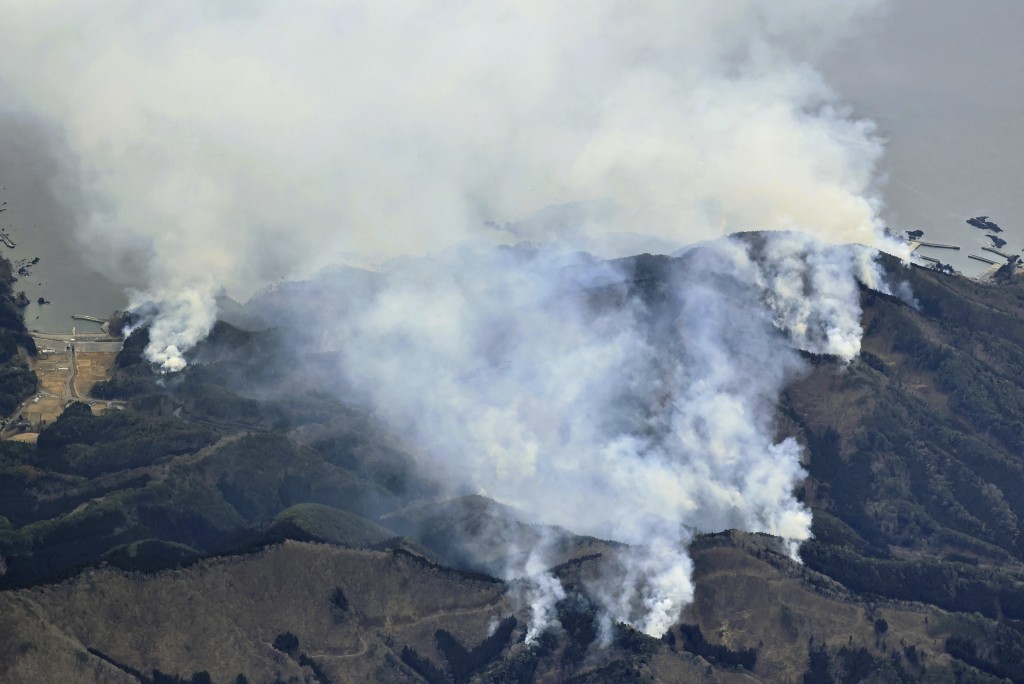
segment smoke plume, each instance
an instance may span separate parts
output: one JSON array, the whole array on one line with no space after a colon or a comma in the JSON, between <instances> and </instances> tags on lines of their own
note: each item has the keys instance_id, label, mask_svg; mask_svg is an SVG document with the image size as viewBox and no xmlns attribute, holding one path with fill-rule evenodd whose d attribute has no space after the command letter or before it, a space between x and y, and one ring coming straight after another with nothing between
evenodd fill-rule
<instances>
[{"instance_id":1,"label":"smoke plume","mask_svg":"<svg viewBox=\"0 0 1024 684\"><path fill-rule=\"evenodd\" d=\"M91 212L79 235L95 260L116 276L126 262L142 265L145 281L135 302L155 301L161 323L147 353L168 371L182 367L181 351L201 338L214 316L214 297L222 287L240 298L273 281L306 275L331 262L375 264L399 254L422 254L472 237L507 242L556 239L607 257L638 252L637 245L676 246L742 229L797 229L836 242L875 243L877 204L871 176L882 149L869 122L851 119L808 62L852 29L853 20L879 3L842 0L628 2L493 2L481 7L441 2L256 3L240 5L191 1L166 4L116 0L101 7L46 0L34 3L2 2L0 84L8 107L28 110L59 127L79 161Z\"/></svg>"},{"instance_id":2,"label":"smoke plume","mask_svg":"<svg viewBox=\"0 0 1024 684\"><path fill-rule=\"evenodd\" d=\"M281 279L306 277L331 262L381 267L385 284L364 300L331 303L319 321L304 321L338 357L339 375L451 482L531 512L541 522L631 545L605 580L592 588L610 621L625 621L651 634L663 633L693 594L686 546L694 532L736 528L773 533L796 545L809 536L810 514L791 494L804 474L796 442L772 440L777 394L804 369L797 348L850 360L860 351L858 283L883 288L867 248L842 243L890 247L880 235L874 169L883 149L869 122L851 118L810 63L880 2L837 0L630 2L450 2L143 3L115 0L98 8L70 2L2 3L0 86L8 104L59 127L77 157L90 207L79 235L96 261L115 275L124 261L143 265L132 303L150 324L149 358L167 372L184 368L184 353L208 333L216 317L215 296L224 290L240 298ZM529 577L533 638L551 622L562 589L534 553L505 574ZM709 239L676 259L649 257L632 264L596 261L648 251L667 253ZM727 233L751 229L783 232L714 241ZM637 277L637 269L655 269L658 278ZM529 241L534 247L494 248Z\"/></svg>"},{"instance_id":3,"label":"smoke plume","mask_svg":"<svg viewBox=\"0 0 1024 684\"><path fill-rule=\"evenodd\" d=\"M345 302L346 315L323 328L324 348L336 351L347 387L372 405L376 414L418 449L431 472L534 516L535 520L580 534L624 542L634 548L620 555L617 571L594 589L609 617L659 636L673 623L692 594L686 546L694 533L736 528L781 536L792 550L810 535L811 512L793 498L794 487L806 476L795 440L773 441L776 402L781 390L806 370L797 349L853 360L860 348L859 282L887 291L867 246L829 246L801 233L760 233L706 243L677 258L645 256L618 262L569 263L534 250L476 250L411 261L386 274L376 294L360 302ZM505 572L509 577L532 576L531 599L536 620L551 619L543 589L559 589L533 555ZM508 529L496 533L509 543Z\"/></svg>"}]
</instances>

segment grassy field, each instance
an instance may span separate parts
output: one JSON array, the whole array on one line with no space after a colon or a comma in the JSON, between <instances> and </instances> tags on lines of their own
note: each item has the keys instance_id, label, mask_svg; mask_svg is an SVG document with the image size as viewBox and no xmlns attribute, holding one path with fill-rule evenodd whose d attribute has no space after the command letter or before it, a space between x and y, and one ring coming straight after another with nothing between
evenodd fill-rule
<instances>
[{"instance_id":1,"label":"grassy field","mask_svg":"<svg viewBox=\"0 0 1024 684\"><path fill-rule=\"evenodd\" d=\"M572 635L564 632L557 643L529 650L521 641L528 609L504 583L469 577L404 553L340 548L328 545L288 541L249 555L205 560L192 567L146 575L107 568L94 570L59 584L0 594L0 676L6 681L121 681L127 668L147 674L155 670L184 677L206 670L215 682L233 681L241 672L250 682L309 677L309 667L273 647L277 636L287 632L297 637L299 650L333 681L422 682L400 658L407 647L443 670L445 658L434 635L443 629L468 648L485 639L496 620L514 614L519 621L512 639L474 681L517 681L503 678L516 664L534 658L534 682L566 681ZM643 641L643 655L624 653L622 644L604 649L584 647L574 671L588 681L608 681L616 663L626 663L648 681L799 682L807 666L808 643L843 649L884 668L900 666L906 676L927 681L955 681L959 665L943 652L947 636L964 628L958 616L918 604L864 600L772 551L774 541L762 536L731 533L700 540L694 548L698 592L682 621L700 627L709 644L758 649L754 671L720 666L683 648L677 627L668 639ZM600 558L585 561L579 568L583 575L600 571Z\"/></svg>"},{"instance_id":2,"label":"grassy field","mask_svg":"<svg viewBox=\"0 0 1024 684\"><path fill-rule=\"evenodd\" d=\"M36 358L30 360L30 365L39 382L39 393L22 404L13 417L20 415L35 426L51 425L61 414L72 397L86 399L96 383L109 379L112 375L116 352L76 352L73 378L68 354L62 352L53 354L40 353ZM38 435L36 429L7 436L18 442L34 443ZM93 413L98 414L111 408L112 403L104 401L98 401L91 404Z\"/></svg>"},{"instance_id":3,"label":"grassy field","mask_svg":"<svg viewBox=\"0 0 1024 684\"><path fill-rule=\"evenodd\" d=\"M94 385L98 382L108 380L111 376L115 359L118 354L111 352L76 352L76 373L73 385L74 392L80 397L88 397Z\"/></svg>"}]
</instances>

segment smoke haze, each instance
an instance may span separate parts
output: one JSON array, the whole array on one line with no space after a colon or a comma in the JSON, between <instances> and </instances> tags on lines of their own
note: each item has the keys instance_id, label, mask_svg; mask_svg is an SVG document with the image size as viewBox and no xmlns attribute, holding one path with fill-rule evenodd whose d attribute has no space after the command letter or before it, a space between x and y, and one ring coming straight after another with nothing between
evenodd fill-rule
<instances>
[{"instance_id":1,"label":"smoke haze","mask_svg":"<svg viewBox=\"0 0 1024 684\"><path fill-rule=\"evenodd\" d=\"M595 589L609 618L660 635L674 622L693 593L686 547L693 533L737 529L771 533L791 542L790 553L810 535L811 512L793 498L793 490L806 475L800 464L801 449L794 440L773 441L777 397L806 368L796 349L852 360L860 350L859 282L888 293L869 248L855 245L827 246L804 234L777 232L722 239L694 248L677 258L645 256L619 262L553 263L544 251L480 249L415 260L384 274L375 295L338 304L346 313L335 322L321 321L322 349L336 352L346 389L365 399L386 424L416 447L429 473L531 514L537 522L634 546L620 556L618 569ZM539 541L531 538L529 557L503 572L510 577L530 576L535 617L549 615L557 597L541 590L559 585L541 572ZM514 545L509 529L500 529L493 536Z\"/></svg>"},{"instance_id":2,"label":"smoke haze","mask_svg":"<svg viewBox=\"0 0 1024 684\"><path fill-rule=\"evenodd\" d=\"M108 271L127 261L144 264L145 279L133 302L158 301L163 322L149 355L170 371L183 366L179 351L200 340L213 316L213 297L221 287L241 297L270 282L305 275L330 262L374 264L399 254L422 254L471 237L505 241L558 239L608 257L635 253L636 240L616 239L623 233L650 235L676 246L742 229L801 229L833 242L874 242L877 203L871 173L882 151L869 122L850 120L808 61L852 29L853 20L879 3L846 0L718 3L709 0L645 3L605 2L498 2L479 7L440 2L247 4L111 2L99 8L71 2L3 3L1 85L11 107L26 109L60 127L78 158L93 210L81 233ZM518 221L557 205L584 207L555 221Z\"/></svg>"},{"instance_id":3,"label":"smoke haze","mask_svg":"<svg viewBox=\"0 0 1024 684\"><path fill-rule=\"evenodd\" d=\"M238 297L337 262L381 267L383 285L365 300L331 302L320 319L295 322L320 333L323 347L337 354L339 374L448 481L530 512L537 521L631 545L605 580L594 587L608 621L625 621L651 634L664 633L693 594L686 545L694 532L736 528L773 533L795 544L809 537L810 513L791 494L804 473L795 441L773 442L773 416L778 393L804 368L796 348L852 360L861 345L858 283L883 289L868 249L836 243L882 246L874 170L883 150L870 122L851 119L810 63L881 3L839 0L603 2L388 3L106 3L101 9L65 2L3 3L1 85L11 104L60 127L79 162L91 212L80 233L110 271L126 259L144 268L132 301L151 325L147 356L167 372L185 367L184 353L208 333L216 317L215 296L224 289ZM504 574L528 579L524 596L532 607L531 640L552 621L562 590L536 549ZM754 238L715 240L678 258L642 262L665 276L665 292L631 289L620 264L595 261L649 251L667 252L747 228L782 232ZM535 246L495 249L525 240Z\"/></svg>"}]
</instances>

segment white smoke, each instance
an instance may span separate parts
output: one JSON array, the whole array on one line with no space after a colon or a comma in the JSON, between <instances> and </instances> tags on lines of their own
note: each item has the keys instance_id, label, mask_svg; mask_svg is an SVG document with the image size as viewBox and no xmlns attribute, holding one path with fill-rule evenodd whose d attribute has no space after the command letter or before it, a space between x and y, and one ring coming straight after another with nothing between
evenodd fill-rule
<instances>
[{"instance_id":1,"label":"white smoke","mask_svg":"<svg viewBox=\"0 0 1024 684\"><path fill-rule=\"evenodd\" d=\"M523 578L524 590L524 597L530 608L530 621L524 641L529 645L535 643L544 631L557 623L557 603L566 597L566 593L560 582L548 570L548 560L539 547L530 553L524 566L515 572L515 576Z\"/></svg>"},{"instance_id":2,"label":"white smoke","mask_svg":"<svg viewBox=\"0 0 1024 684\"><path fill-rule=\"evenodd\" d=\"M880 0L837 0L630 2L619 0L462 4L423 0L224 4L193 0L171 3L106 2L99 7L67 0L5 1L1 26L0 90L6 103L52 121L79 159L92 216L79 235L94 258L115 276L129 263L141 264L161 325L152 330L149 357L169 370L183 366L181 354L213 321L214 297L209 278L239 298L277 279L305 275L332 261L375 263L398 254L418 254L484 234L496 241L557 237L605 256L625 255L638 243L621 236L639 232L676 246L742 229L797 229L834 241L875 243L877 200L871 178L882 149L869 122L852 120L808 62L852 30L855 18L878 7ZM567 220L518 220L553 206L576 207Z\"/></svg>"},{"instance_id":3,"label":"white smoke","mask_svg":"<svg viewBox=\"0 0 1024 684\"><path fill-rule=\"evenodd\" d=\"M218 290L216 283L210 276L204 279L197 278L193 283L170 291L148 292L130 291L131 309L143 319L137 325L148 324L151 341L145 351L148 358L164 372L177 372L187 366L182 354L205 338L216 321L216 310L206 303Z\"/></svg>"},{"instance_id":4,"label":"white smoke","mask_svg":"<svg viewBox=\"0 0 1024 684\"><path fill-rule=\"evenodd\" d=\"M589 589L605 609L599 617L599 640L604 645L610 644L614 636L613 625L618 622L627 622L648 635L661 636L679 619L681 608L692 600L694 589L691 579L692 563L683 545L673 535L663 536L655 535L648 544L632 547L617 557L615 572L590 585Z\"/></svg>"},{"instance_id":5,"label":"white smoke","mask_svg":"<svg viewBox=\"0 0 1024 684\"><path fill-rule=\"evenodd\" d=\"M860 346L859 280L885 290L868 247L827 245L802 234L766 233L705 243L678 258L640 257L637 267L604 263L566 265L543 251L460 250L438 257L406 262L390 273L371 300L345 303L346 315L323 328L325 347L336 349L347 385L367 400L385 423L418 447L429 471L534 516L539 522L634 546L618 558L615 571L593 588L611 622L623 621L651 634L663 634L693 595L686 547L693 533L735 528L770 533L796 545L810 536L811 513L792 494L804 476L799 445L792 439L773 441L776 402L781 390L805 370L796 348L851 361ZM551 608L562 596L557 582L544 572L544 543L524 563L507 571L509 577L527 576L534 637L555 619Z\"/></svg>"},{"instance_id":6,"label":"white smoke","mask_svg":"<svg viewBox=\"0 0 1024 684\"><path fill-rule=\"evenodd\" d=\"M342 372L396 431L418 445L433 470L554 525L632 545L603 584L595 587L609 622L624 621L654 635L666 630L692 595L686 545L694 532L735 528L773 533L796 544L809 536L810 512L791 495L804 473L795 441L773 442L777 393L804 368L795 348L852 359L861 345L857 282L882 288L868 250L821 244L854 242L881 246L874 169L883 149L869 122L852 119L809 63L880 2L837 0L627 2L623 0L465 3L428 2L134 3L15 2L2 0L0 87L7 101L60 127L81 165L92 216L80 234L95 259L115 274L125 260L142 265L146 280L133 302L150 323L149 358L169 372L185 367L184 353L211 329L221 288L238 296L338 261L380 265L399 255L438 252L433 258L392 262L384 288L369 302L348 303L345 317L315 322L339 356ZM692 250L668 269L665 290L643 296L625 286L617 268L558 256L581 248L603 257L623 256L649 244L667 251L743 229L805 231L717 242ZM552 621L561 588L536 558L519 570L533 586L531 638ZM537 254L478 247L525 239L544 245Z\"/></svg>"}]
</instances>

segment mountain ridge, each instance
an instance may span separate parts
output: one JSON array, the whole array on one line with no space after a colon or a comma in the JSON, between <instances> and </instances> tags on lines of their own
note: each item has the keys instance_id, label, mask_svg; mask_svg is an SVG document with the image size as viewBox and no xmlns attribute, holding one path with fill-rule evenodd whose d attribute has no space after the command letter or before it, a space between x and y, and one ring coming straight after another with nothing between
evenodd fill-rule
<instances>
[{"instance_id":1,"label":"mountain ridge","mask_svg":"<svg viewBox=\"0 0 1024 684\"><path fill-rule=\"evenodd\" d=\"M551 563L569 593L557 612L563 626L531 648L522 643L527 605L515 598L516 585L473 573L500 570L501 544L481 547L472 536L496 528L474 526L490 503L473 497L448 500L373 416L324 392L323 382L287 368L301 341L280 328L256 334L221 324L182 375L160 386L140 354L146 331L136 331L127 342L108 390L131 401L126 415L94 416L72 410L41 434L39 447L0 444L0 468L4 601L76 588L94 613L124 577L143 587L171 576L200 579L211 567L251 563L300 543L315 567L333 554L382 554L409 569L392 589L404 602L426 577L453 572L452 583L482 581L504 596L506 610L460 623L451 622L392 646L381 637L375 657L349 671L323 657L314 636L291 623L236 637L269 649L250 661L163 654L155 645L131 649L82 638L52 666L100 681L139 681L133 674L215 672L214 682L236 677L350 680L387 671L397 682L466 677L481 681L672 681L681 676L707 681L831 681L875 677L874 681L1024 681L1013 660L1024 651L1024 570L1020 515L1024 514L1024 284L983 285L883 258L888 276L909 282L918 305L862 288L862 356L849 363L805 353L806 374L782 394L776 432L802 442L809 476L797 494L814 512L814 539L803 544L802 566L787 558L778 539L734 532L697 536L692 545L697 595L663 641L649 640L621 625L602 651L587 585L619 545L592 538L570 536ZM67 623L38 624L20 603L9 612L9 633L37 634L36 638L0 643L0 662L10 663L10 679L42 672L43 635L68 629ZM641 256L622 263L623 282L589 293L606 304L630 291L659 302L678 259ZM519 625L484 665L465 665L474 645L485 643L491 620L512 615ZM540 533L499 507L487 515L525 540ZM333 587L322 586L325 596L296 603L329 614ZM273 647L274 638L288 632L300 641L292 656ZM190 644L185 621L165 634ZM107 630L131 625L107 613ZM339 584L347 604L360 597ZM270 615L256 605L247 621ZM287 541L298 537L332 544Z\"/></svg>"}]
</instances>

